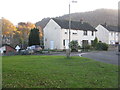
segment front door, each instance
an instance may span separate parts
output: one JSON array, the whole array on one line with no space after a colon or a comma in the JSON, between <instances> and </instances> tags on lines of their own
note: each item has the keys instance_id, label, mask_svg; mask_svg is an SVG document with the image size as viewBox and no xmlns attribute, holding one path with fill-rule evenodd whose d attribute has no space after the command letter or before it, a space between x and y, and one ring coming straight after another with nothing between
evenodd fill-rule
<instances>
[{"instance_id":1,"label":"front door","mask_svg":"<svg viewBox=\"0 0 120 90\"><path fill-rule=\"evenodd\" d=\"M54 49L54 41L50 41L50 49Z\"/></svg>"},{"instance_id":2,"label":"front door","mask_svg":"<svg viewBox=\"0 0 120 90\"><path fill-rule=\"evenodd\" d=\"M83 40L82 43L82 47L84 47L88 45L88 40Z\"/></svg>"},{"instance_id":3,"label":"front door","mask_svg":"<svg viewBox=\"0 0 120 90\"><path fill-rule=\"evenodd\" d=\"M65 48L68 49L69 47L69 40L67 38L65 41Z\"/></svg>"}]
</instances>

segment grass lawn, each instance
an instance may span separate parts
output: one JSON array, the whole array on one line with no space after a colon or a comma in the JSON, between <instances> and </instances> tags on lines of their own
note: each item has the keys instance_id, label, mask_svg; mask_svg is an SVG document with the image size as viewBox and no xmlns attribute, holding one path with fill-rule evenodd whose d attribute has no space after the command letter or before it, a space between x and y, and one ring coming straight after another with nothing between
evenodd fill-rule
<instances>
[{"instance_id":1,"label":"grass lawn","mask_svg":"<svg viewBox=\"0 0 120 90\"><path fill-rule=\"evenodd\" d=\"M118 86L118 66L110 64L103 63L89 59L81 57L72 57L69 59L68 59L64 56L4 56L3 59L3 88L46 88L117 88Z\"/></svg>"}]
</instances>

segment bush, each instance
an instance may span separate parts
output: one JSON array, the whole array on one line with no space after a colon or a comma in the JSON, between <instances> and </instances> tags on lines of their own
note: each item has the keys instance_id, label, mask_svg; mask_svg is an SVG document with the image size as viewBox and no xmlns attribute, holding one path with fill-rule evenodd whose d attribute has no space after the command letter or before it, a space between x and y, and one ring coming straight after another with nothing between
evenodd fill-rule
<instances>
[{"instance_id":1,"label":"bush","mask_svg":"<svg viewBox=\"0 0 120 90\"><path fill-rule=\"evenodd\" d=\"M107 52L108 48L108 44L99 42L96 47L97 50L106 50Z\"/></svg>"},{"instance_id":2,"label":"bush","mask_svg":"<svg viewBox=\"0 0 120 90\"><path fill-rule=\"evenodd\" d=\"M85 45L84 44L83 49L90 49L91 47L91 45Z\"/></svg>"},{"instance_id":3,"label":"bush","mask_svg":"<svg viewBox=\"0 0 120 90\"><path fill-rule=\"evenodd\" d=\"M16 54L17 53L13 51L9 51L6 55L11 56Z\"/></svg>"},{"instance_id":4,"label":"bush","mask_svg":"<svg viewBox=\"0 0 120 90\"><path fill-rule=\"evenodd\" d=\"M93 49L94 47L95 49L98 43L98 40L96 36L92 44Z\"/></svg>"},{"instance_id":5,"label":"bush","mask_svg":"<svg viewBox=\"0 0 120 90\"><path fill-rule=\"evenodd\" d=\"M69 45L70 45L71 51L72 52L77 52L78 50L78 42L76 41L71 41Z\"/></svg>"},{"instance_id":6,"label":"bush","mask_svg":"<svg viewBox=\"0 0 120 90\"><path fill-rule=\"evenodd\" d=\"M88 45L83 45L82 47L83 51L89 51L87 50L91 49L91 45L86 44Z\"/></svg>"}]
</instances>

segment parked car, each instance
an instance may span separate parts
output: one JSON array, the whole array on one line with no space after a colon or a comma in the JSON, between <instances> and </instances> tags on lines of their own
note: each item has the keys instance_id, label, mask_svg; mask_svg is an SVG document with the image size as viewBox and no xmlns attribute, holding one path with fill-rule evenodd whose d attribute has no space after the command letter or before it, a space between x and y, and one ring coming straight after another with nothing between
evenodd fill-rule
<instances>
[{"instance_id":1,"label":"parked car","mask_svg":"<svg viewBox=\"0 0 120 90\"><path fill-rule=\"evenodd\" d=\"M42 50L42 48L38 45L33 45L29 47L28 46L26 50L34 50L36 52Z\"/></svg>"}]
</instances>

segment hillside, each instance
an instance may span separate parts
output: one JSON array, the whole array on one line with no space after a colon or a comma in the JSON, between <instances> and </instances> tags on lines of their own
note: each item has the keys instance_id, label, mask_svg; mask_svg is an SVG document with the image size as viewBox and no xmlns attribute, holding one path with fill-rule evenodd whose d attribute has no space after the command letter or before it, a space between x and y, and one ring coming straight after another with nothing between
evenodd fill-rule
<instances>
[{"instance_id":1,"label":"hillside","mask_svg":"<svg viewBox=\"0 0 120 90\"><path fill-rule=\"evenodd\" d=\"M89 23L93 26L95 27L100 24L102 24L106 22L108 25L112 25L117 26L118 22L118 11L117 10L107 9L98 9L96 10L87 12L77 13L72 13L71 15L71 19L74 21L80 21L80 19L83 19L84 22L88 22ZM50 19L51 18L45 18L43 19L35 24L37 25L35 26L41 26L43 29L44 27ZM68 15L64 15L59 17L55 17L55 18L69 20L69 15L67 14Z\"/></svg>"}]
</instances>

